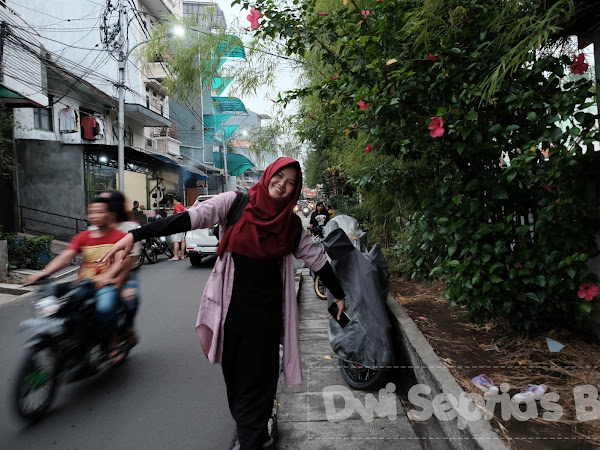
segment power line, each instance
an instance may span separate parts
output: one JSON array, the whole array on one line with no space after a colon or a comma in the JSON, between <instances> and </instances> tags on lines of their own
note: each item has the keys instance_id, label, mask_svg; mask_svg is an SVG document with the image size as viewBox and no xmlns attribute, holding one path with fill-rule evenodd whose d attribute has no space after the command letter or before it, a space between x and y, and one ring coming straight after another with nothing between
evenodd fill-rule
<instances>
[{"instance_id":1,"label":"power line","mask_svg":"<svg viewBox=\"0 0 600 450\"><path fill-rule=\"evenodd\" d=\"M56 23L61 23L67 21L73 21L86 20L85 18L89 16L90 15L95 13L95 11L85 16L81 17L83 18L66 19L54 16L48 13L44 12L43 15L47 16L58 20L61 21ZM30 11L36 12L40 12L39 9L32 8L21 4L12 0L11 1L11 5L15 5L21 8L26 9ZM103 5L93 2L89 2L92 3L96 5L97 6L103 6Z\"/></svg>"}]
</instances>

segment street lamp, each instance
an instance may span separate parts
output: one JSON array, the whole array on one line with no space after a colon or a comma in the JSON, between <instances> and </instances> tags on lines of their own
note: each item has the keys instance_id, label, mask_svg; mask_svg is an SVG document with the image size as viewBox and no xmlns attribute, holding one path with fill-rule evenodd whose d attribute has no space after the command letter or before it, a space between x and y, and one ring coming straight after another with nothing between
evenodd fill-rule
<instances>
[{"instance_id":1,"label":"street lamp","mask_svg":"<svg viewBox=\"0 0 600 450\"><path fill-rule=\"evenodd\" d=\"M126 64L132 52L139 46L150 41L148 40L140 41L130 48L128 48L128 41L125 36L124 31L124 27L121 27L120 35L121 47L118 61L119 77L118 94L119 92L118 113L118 156L117 160L118 164L118 187L121 192L124 192L124 134L125 130L124 117L125 89L125 74ZM185 30L183 26L176 24L173 28L173 34L180 37L184 36ZM126 23L126 15L124 6L120 10L120 23Z\"/></svg>"}]
</instances>

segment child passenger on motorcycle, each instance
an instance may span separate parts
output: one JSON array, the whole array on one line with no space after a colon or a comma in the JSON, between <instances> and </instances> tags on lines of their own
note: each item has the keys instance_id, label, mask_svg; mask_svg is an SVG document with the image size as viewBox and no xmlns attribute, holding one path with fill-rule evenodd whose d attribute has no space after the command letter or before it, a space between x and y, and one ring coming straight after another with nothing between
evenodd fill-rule
<instances>
[{"instance_id":1,"label":"child passenger on motorcycle","mask_svg":"<svg viewBox=\"0 0 600 450\"><path fill-rule=\"evenodd\" d=\"M128 335L129 345L132 347L136 345L139 339L134 327L134 321L139 305L139 284L136 274L132 271L133 261L141 255L142 248L141 243L137 242L128 257L121 266L121 268L115 276L114 283L120 288L119 299L122 305L125 306L126 313L124 325ZM131 230L139 227L139 225L134 219L133 215L126 207L126 200L124 195L121 191L115 190L109 190L99 194L99 197L108 199L108 209L113 220L112 227L126 233ZM96 227L92 226L87 229L93 229Z\"/></svg>"},{"instance_id":2,"label":"child passenger on motorcycle","mask_svg":"<svg viewBox=\"0 0 600 450\"><path fill-rule=\"evenodd\" d=\"M115 222L114 214L109 211L109 198L96 197L88 206L88 221L97 228L81 232L74 236L67 248L47 265L41 272L29 276L25 283L27 285L34 283L40 279L49 276L64 267L77 255L81 255L83 259L79 269L78 281L89 279L93 281L93 287L83 289L79 297L80 301L94 296L96 307L96 313L101 330L108 339L110 352L109 357L114 363L123 358L119 351L119 341L117 333L117 319L116 315L119 292L116 282L118 274L122 269L122 258L118 258L112 263L101 263L96 260L127 234L111 226Z\"/></svg>"}]
</instances>

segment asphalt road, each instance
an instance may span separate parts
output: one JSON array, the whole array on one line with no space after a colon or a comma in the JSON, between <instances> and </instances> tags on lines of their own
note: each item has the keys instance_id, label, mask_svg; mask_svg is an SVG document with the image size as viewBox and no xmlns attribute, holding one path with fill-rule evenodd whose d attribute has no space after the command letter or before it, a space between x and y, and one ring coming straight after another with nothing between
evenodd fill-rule
<instances>
[{"instance_id":1,"label":"asphalt road","mask_svg":"<svg viewBox=\"0 0 600 450\"><path fill-rule=\"evenodd\" d=\"M10 394L11 382L25 337L16 334L18 323L30 315L31 309L28 301L20 299L0 306L0 449L26 449L230 449L234 439L235 426L228 409L224 382L220 366L210 365L203 353L194 330L200 298L214 260L199 268L191 267L189 260L170 262L162 255L156 265L144 264L139 272L142 289L142 303L137 322L141 340L123 365L96 377L61 387L49 414L42 422L28 427L19 421L11 411Z\"/></svg>"}]
</instances>

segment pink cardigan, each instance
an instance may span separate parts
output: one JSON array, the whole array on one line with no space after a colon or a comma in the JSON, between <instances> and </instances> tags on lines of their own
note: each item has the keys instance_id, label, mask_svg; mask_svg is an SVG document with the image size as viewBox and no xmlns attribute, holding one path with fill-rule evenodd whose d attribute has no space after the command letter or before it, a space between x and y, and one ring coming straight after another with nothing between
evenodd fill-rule
<instances>
[{"instance_id":1,"label":"pink cardigan","mask_svg":"<svg viewBox=\"0 0 600 450\"><path fill-rule=\"evenodd\" d=\"M231 298L234 275L234 263L230 251L217 259L203 293L196 325L196 330L205 354L212 363L220 363L222 358L224 331L224 324ZM283 345L283 370L287 384L298 384L302 382L299 340L299 327L298 308L295 287L295 276L292 253L283 257L282 276L284 289L283 300L283 323L281 341ZM227 214L236 196L236 192L225 192L201 203L187 210L191 219L192 229L205 228L220 224L221 239ZM293 254L296 258L304 260L307 266L314 271L321 269L327 260L322 248L303 229L299 245Z\"/></svg>"}]
</instances>

